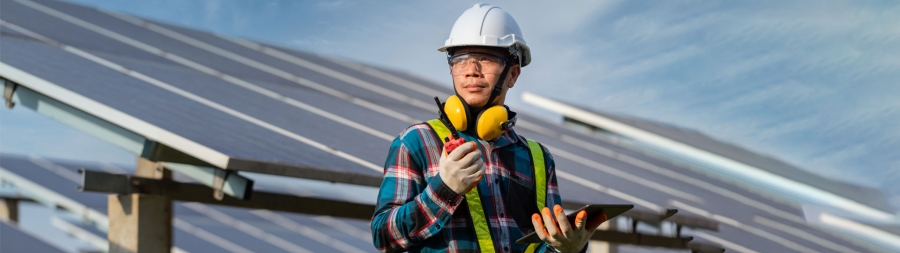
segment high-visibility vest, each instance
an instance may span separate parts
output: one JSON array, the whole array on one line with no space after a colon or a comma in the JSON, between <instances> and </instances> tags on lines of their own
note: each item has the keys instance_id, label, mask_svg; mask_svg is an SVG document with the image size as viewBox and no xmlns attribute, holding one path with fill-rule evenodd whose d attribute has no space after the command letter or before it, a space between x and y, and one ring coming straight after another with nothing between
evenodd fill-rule
<instances>
[{"instance_id":1,"label":"high-visibility vest","mask_svg":"<svg viewBox=\"0 0 900 253\"><path fill-rule=\"evenodd\" d=\"M476 185L472 190L465 194L466 201L469 208L469 212L472 219L479 247L481 252L496 252L493 243L479 193L479 187ZM544 155L543 151L538 143L532 140L526 138L532 157L534 177L536 185L535 190L538 210L542 210L545 206L547 184L546 179L546 170L544 162ZM442 144L445 142L445 138L450 135L450 130L438 119L432 119L427 122L438 136ZM540 244L532 243L525 250L526 253L533 253Z\"/></svg>"}]
</instances>

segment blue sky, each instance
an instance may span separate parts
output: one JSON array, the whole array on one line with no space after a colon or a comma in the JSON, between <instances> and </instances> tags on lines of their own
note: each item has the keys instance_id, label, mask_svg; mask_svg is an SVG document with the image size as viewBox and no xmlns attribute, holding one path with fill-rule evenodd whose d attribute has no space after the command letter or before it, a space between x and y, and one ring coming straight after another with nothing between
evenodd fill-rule
<instances>
[{"instance_id":1,"label":"blue sky","mask_svg":"<svg viewBox=\"0 0 900 253\"><path fill-rule=\"evenodd\" d=\"M521 92L529 91L592 108L646 118L699 130L717 138L767 154L827 176L876 187L886 187L900 180L900 38L900 4L888 1L825 1L726 1L568 1L561 3L530 1L502 1L492 2L510 12L518 21L535 57L506 99L514 110L550 115L520 101ZM444 42L455 19L475 1L408 1L397 4L369 1L200 1L156 0L150 1L72 0L79 3L202 30L257 40L401 70L450 85L443 55L435 50ZM0 125L4 130L0 136L3 152L31 153L68 158L87 157L121 163L132 163L132 156L29 112L2 110ZM29 145L21 131L49 133L41 146ZM890 190L900 192L900 185Z\"/></svg>"}]
</instances>

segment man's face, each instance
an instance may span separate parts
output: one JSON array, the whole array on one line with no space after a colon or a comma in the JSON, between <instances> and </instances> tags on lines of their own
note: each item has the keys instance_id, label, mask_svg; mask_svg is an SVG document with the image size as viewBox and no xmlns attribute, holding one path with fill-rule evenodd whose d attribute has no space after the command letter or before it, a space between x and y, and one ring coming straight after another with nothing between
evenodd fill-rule
<instances>
[{"instance_id":1,"label":"man's face","mask_svg":"<svg viewBox=\"0 0 900 253\"><path fill-rule=\"evenodd\" d=\"M485 106L488 102L493 86L497 84L497 81L502 73L502 69L495 72L486 71L485 64L480 64L472 62L465 68L456 70L452 70L454 86L456 91L470 106L479 107ZM504 104L507 89L513 86L518 76L520 69L518 65L513 65L510 69L507 75L506 80L503 84L505 87L495 101L495 104ZM454 54L472 53L485 53L494 55L505 56L507 50L500 48L461 48L454 52Z\"/></svg>"}]
</instances>

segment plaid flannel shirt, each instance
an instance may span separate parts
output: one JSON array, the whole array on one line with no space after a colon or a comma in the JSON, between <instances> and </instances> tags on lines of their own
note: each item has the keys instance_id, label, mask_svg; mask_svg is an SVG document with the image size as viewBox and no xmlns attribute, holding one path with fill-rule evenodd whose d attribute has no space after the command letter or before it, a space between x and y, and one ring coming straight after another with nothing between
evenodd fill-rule
<instances>
[{"instance_id":1,"label":"plaid flannel shirt","mask_svg":"<svg viewBox=\"0 0 900 253\"><path fill-rule=\"evenodd\" d=\"M375 247L381 252L407 251L412 252L478 252L478 247L472 221L464 197L450 189L439 176L439 160L444 146L428 124L423 123L407 127L392 143L384 168L384 178L379 191L375 212L370 223ZM483 152L482 158L485 163L485 176L478 184L486 218L488 222L495 249L499 252L523 252L528 245L514 243L517 239L534 231L530 216L537 211L531 156L526 140L510 128L493 145L462 132L460 136L470 141L475 141ZM551 207L561 202L558 191L554 160L545 147L541 146L545 155L547 186L546 206ZM535 252L555 251L544 243Z\"/></svg>"}]
</instances>

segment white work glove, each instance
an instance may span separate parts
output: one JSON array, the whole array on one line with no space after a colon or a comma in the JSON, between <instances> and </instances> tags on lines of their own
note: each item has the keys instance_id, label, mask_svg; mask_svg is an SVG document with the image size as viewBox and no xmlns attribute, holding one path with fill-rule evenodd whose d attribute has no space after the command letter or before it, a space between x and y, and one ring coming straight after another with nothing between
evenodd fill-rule
<instances>
[{"instance_id":1,"label":"white work glove","mask_svg":"<svg viewBox=\"0 0 900 253\"><path fill-rule=\"evenodd\" d=\"M449 154L443 151L439 163L440 170L439 174L443 182L451 189L457 193L463 195L472 189L480 181L484 174L484 163L481 157L482 152L476 148L474 142L468 142L459 146Z\"/></svg>"},{"instance_id":2,"label":"white work glove","mask_svg":"<svg viewBox=\"0 0 900 253\"><path fill-rule=\"evenodd\" d=\"M532 221L536 232L539 238L555 249L562 253L578 252L584 248L598 226L608 218L603 214L589 220L586 216L586 212L582 211L576 215L575 224L569 224L564 212L560 205L553 206L558 226L551 217L550 209L546 207L543 208L542 215L533 214Z\"/></svg>"}]
</instances>

